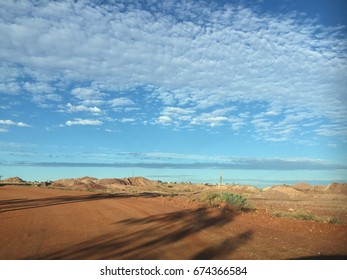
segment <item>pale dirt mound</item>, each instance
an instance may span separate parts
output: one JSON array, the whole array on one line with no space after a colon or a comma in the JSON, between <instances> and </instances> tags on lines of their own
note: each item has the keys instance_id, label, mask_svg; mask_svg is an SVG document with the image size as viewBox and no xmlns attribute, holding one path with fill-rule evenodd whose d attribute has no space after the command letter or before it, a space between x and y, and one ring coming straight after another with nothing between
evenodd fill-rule
<instances>
[{"instance_id":1,"label":"pale dirt mound","mask_svg":"<svg viewBox=\"0 0 347 280\"><path fill-rule=\"evenodd\" d=\"M236 185L234 186L233 186L227 189L230 190L231 192L244 193L257 193L261 191L257 188L253 186L248 186Z\"/></svg>"},{"instance_id":2,"label":"pale dirt mound","mask_svg":"<svg viewBox=\"0 0 347 280\"><path fill-rule=\"evenodd\" d=\"M128 185L136 186L147 187L154 187L158 185L159 183L155 181L149 180L143 177L131 177L122 179Z\"/></svg>"},{"instance_id":3,"label":"pale dirt mound","mask_svg":"<svg viewBox=\"0 0 347 280\"><path fill-rule=\"evenodd\" d=\"M10 177L12 178L8 178L4 180L2 180L3 183L14 184L22 184L27 182L23 180L19 177Z\"/></svg>"},{"instance_id":4,"label":"pale dirt mound","mask_svg":"<svg viewBox=\"0 0 347 280\"><path fill-rule=\"evenodd\" d=\"M301 182L303 183L297 183L293 185L292 184L292 188L302 192L306 194L321 193L321 194L325 193L326 189L326 187L324 186L313 186L307 183Z\"/></svg>"},{"instance_id":5,"label":"pale dirt mound","mask_svg":"<svg viewBox=\"0 0 347 280\"><path fill-rule=\"evenodd\" d=\"M270 193L276 192L287 195L292 196L301 196L306 195L301 191L297 190L291 187L285 186L274 186L270 188L265 190L266 189L263 189L265 192Z\"/></svg>"},{"instance_id":6,"label":"pale dirt mound","mask_svg":"<svg viewBox=\"0 0 347 280\"><path fill-rule=\"evenodd\" d=\"M57 180L52 183L51 186L56 187L61 187L70 188L74 187L76 183L76 179L59 179L61 180Z\"/></svg>"},{"instance_id":7,"label":"pale dirt mound","mask_svg":"<svg viewBox=\"0 0 347 280\"><path fill-rule=\"evenodd\" d=\"M101 185L108 186L129 186L148 187L154 187L161 183L159 183L155 181L149 180L145 178L141 177L131 177L127 178L123 178L121 179L115 178L105 178L97 180L96 182Z\"/></svg>"},{"instance_id":8,"label":"pale dirt mound","mask_svg":"<svg viewBox=\"0 0 347 280\"><path fill-rule=\"evenodd\" d=\"M342 194L347 195L347 183L331 183L325 188L325 192L327 193L338 194Z\"/></svg>"},{"instance_id":9,"label":"pale dirt mound","mask_svg":"<svg viewBox=\"0 0 347 280\"><path fill-rule=\"evenodd\" d=\"M97 180L96 178L88 177L81 177L83 178L71 179L63 179L55 181L50 185L53 187L65 188L76 189L81 189L85 190L90 189L105 189L105 187L101 185L96 182Z\"/></svg>"},{"instance_id":10,"label":"pale dirt mound","mask_svg":"<svg viewBox=\"0 0 347 280\"><path fill-rule=\"evenodd\" d=\"M149 180L145 178L141 177L133 177L120 179L114 178L109 178L99 179L91 177L87 177L68 179L63 179L55 181L50 186L62 188L79 189L104 189L123 186L151 187L154 187L158 185L158 182Z\"/></svg>"},{"instance_id":11,"label":"pale dirt mound","mask_svg":"<svg viewBox=\"0 0 347 280\"><path fill-rule=\"evenodd\" d=\"M312 191L314 187L309 184L304 182L299 182L301 183L297 183L293 185L292 184L292 188L297 190L300 191L306 192L308 191Z\"/></svg>"},{"instance_id":12,"label":"pale dirt mound","mask_svg":"<svg viewBox=\"0 0 347 280\"><path fill-rule=\"evenodd\" d=\"M97 183L101 185L107 186L120 185L126 185L126 182L125 181L121 179L111 178L105 178L97 180Z\"/></svg>"},{"instance_id":13,"label":"pale dirt mound","mask_svg":"<svg viewBox=\"0 0 347 280\"><path fill-rule=\"evenodd\" d=\"M99 179L93 177L85 176L86 177L78 178L78 180L84 183L88 183L95 182Z\"/></svg>"}]
</instances>

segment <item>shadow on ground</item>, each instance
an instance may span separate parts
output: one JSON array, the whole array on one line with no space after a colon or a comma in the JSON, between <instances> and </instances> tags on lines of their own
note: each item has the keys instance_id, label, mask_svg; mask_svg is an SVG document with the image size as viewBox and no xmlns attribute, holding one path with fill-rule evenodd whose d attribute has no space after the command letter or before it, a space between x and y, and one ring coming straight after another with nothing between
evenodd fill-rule
<instances>
[{"instance_id":1,"label":"shadow on ground","mask_svg":"<svg viewBox=\"0 0 347 280\"><path fill-rule=\"evenodd\" d=\"M65 204L86 202L105 199L127 198L132 197L154 197L161 196L161 194L155 193L145 192L132 195L133 194L112 194L100 193L87 195L73 196L62 196L48 197L36 199L18 199L0 200L0 212L6 212L22 210L34 208L39 208Z\"/></svg>"},{"instance_id":2,"label":"shadow on ground","mask_svg":"<svg viewBox=\"0 0 347 280\"><path fill-rule=\"evenodd\" d=\"M114 224L114 230L108 233L60 250L46 254L31 255L26 259L215 259L224 258L240 246L244 244L252 238L252 231L247 231L237 236L224 239L219 236L217 240L211 241L208 236L202 236L204 231L211 228L216 229L232 221L237 213L231 211L227 208L212 211L202 207L202 208L186 210L150 216L142 218L132 218L121 221Z\"/></svg>"}]
</instances>

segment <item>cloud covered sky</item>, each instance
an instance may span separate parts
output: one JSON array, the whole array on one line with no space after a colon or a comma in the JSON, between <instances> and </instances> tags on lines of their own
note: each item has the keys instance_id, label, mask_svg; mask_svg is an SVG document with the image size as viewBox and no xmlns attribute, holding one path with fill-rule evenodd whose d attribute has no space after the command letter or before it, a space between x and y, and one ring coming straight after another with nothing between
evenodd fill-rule
<instances>
[{"instance_id":1,"label":"cloud covered sky","mask_svg":"<svg viewBox=\"0 0 347 280\"><path fill-rule=\"evenodd\" d=\"M286 1L279 5L277 1L165 1L71 1L0 1L0 130L1 164L5 167L51 165L117 165L187 168L217 167L241 169L335 169L346 170L347 148L347 54L346 21L341 15L342 1L335 0L323 5L313 1Z\"/></svg>"}]
</instances>

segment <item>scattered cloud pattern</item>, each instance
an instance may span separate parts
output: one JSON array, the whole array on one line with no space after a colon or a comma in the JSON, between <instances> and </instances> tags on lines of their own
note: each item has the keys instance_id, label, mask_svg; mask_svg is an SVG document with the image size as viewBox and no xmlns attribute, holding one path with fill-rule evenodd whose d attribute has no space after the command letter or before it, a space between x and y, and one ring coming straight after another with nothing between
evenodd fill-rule
<instances>
[{"instance_id":1,"label":"scattered cloud pattern","mask_svg":"<svg viewBox=\"0 0 347 280\"><path fill-rule=\"evenodd\" d=\"M324 145L328 149L345 149L347 142L347 45L345 26L328 26L321 23L315 18L303 15L296 11L285 13L263 13L244 2L218 3L214 1L186 1L182 0L146 1L37 1L9 1L0 3L0 95L2 99L0 130L3 135L11 132L12 127L37 127L33 110L49 120L41 126L47 130L58 129L63 130L70 126L86 126L101 127L110 135L124 125L136 125L142 129L149 127L179 131L204 130L208 133L220 132L233 137L243 137L270 144L281 143L311 147ZM15 116L4 112L18 112L14 122Z\"/></svg>"}]
</instances>

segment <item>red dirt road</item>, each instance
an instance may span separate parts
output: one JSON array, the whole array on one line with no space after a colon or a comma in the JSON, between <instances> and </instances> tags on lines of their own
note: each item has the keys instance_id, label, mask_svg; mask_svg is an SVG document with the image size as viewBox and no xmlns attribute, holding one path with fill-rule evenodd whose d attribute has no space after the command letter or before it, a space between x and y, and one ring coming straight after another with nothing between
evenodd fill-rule
<instances>
[{"instance_id":1,"label":"red dirt road","mask_svg":"<svg viewBox=\"0 0 347 280\"><path fill-rule=\"evenodd\" d=\"M28 187L0 186L0 259L284 259L307 258L347 258L347 225L336 225L271 217L262 210L250 213L236 213L228 209L208 209L187 203L175 198L155 197L148 194L140 196L114 195L77 191L68 191Z\"/></svg>"}]
</instances>

